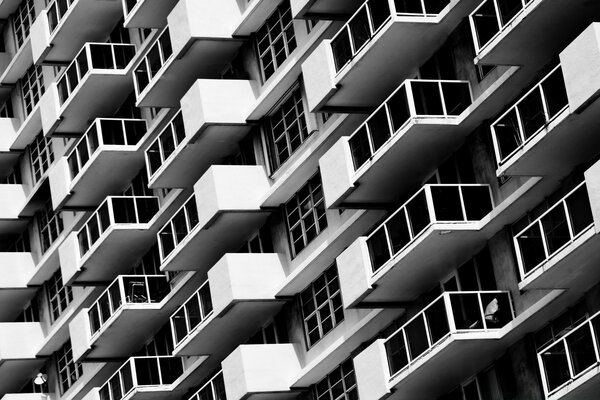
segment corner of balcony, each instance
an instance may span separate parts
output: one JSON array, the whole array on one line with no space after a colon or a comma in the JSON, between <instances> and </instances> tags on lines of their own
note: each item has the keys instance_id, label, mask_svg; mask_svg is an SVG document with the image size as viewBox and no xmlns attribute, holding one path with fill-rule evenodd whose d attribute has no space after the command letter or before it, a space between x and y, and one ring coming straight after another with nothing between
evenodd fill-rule
<instances>
[{"instance_id":1,"label":"corner of balcony","mask_svg":"<svg viewBox=\"0 0 600 400\"><path fill-rule=\"evenodd\" d=\"M0 184L0 234L12 233L16 233L24 229L28 221L20 217L28 201L28 194L24 185L20 184Z\"/></svg>"},{"instance_id":2,"label":"corner of balcony","mask_svg":"<svg viewBox=\"0 0 600 400\"><path fill-rule=\"evenodd\" d=\"M188 187L197 181L206 171L208 167L237 149L238 143L251 129L244 116L254 103L255 95L250 81L238 80L198 79L181 99L181 110L164 129L146 151L146 158L150 175L149 186L153 188L160 187ZM161 143L170 141L175 142L175 149L165 149Z\"/></svg>"},{"instance_id":3,"label":"corner of balcony","mask_svg":"<svg viewBox=\"0 0 600 400\"><path fill-rule=\"evenodd\" d=\"M75 0L65 3L55 0L48 3L48 7L39 14L31 28L33 60L35 64L50 63L62 63L72 60L84 43L92 41L102 41L113 29L122 14L122 7L119 1L109 2L101 4L94 0Z\"/></svg>"},{"instance_id":4,"label":"corner of balcony","mask_svg":"<svg viewBox=\"0 0 600 400\"><path fill-rule=\"evenodd\" d=\"M279 254L254 254L228 253L208 271L208 279L171 317L171 324L175 346L173 355L209 354L219 360L228 354L242 341L266 323L283 305L284 301L276 298L277 290L286 277ZM200 314L191 319L192 310L200 310Z\"/></svg>"},{"instance_id":5,"label":"corner of balcony","mask_svg":"<svg viewBox=\"0 0 600 400\"><path fill-rule=\"evenodd\" d=\"M167 23L167 17L175 5L177 4L178 0L125 0L123 3L124 27L129 29L134 28L163 28Z\"/></svg>"},{"instance_id":6,"label":"corner of balcony","mask_svg":"<svg viewBox=\"0 0 600 400\"><path fill-rule=\"evenodd\" d=\"M158 234L159 246L161 250L161 270L208 270L225 252L237 250L244 240L263 224L270 212L261 208L261 200L269 188L269 183L263 166L236 166L214 165L207 170L194 186L194 193L186 203L162 229ZM175 237L175 224L185 223L185 232L178 231Z\"/></svg>"},{"instance_id":7,"label":"corner of balcony","mask_svg":"<svg viewBox=\"0 0 600 400\"><path fill-rule=\"evenodd\" d=\"M241 345L228 356L222 363L227 400L258 399L286 399L296 397L299 393L290 390L294 378L301 370L300 361L293 344L271 344L267 345Z\"/></svg>"},{"instance_id":8,"label":"corner of balcony","mask_svg":"<svg viewBox=\"0 0 600 400\"><path fill-rule=\"evenodd\" d=\"M66 208L83 208L97 205L108 195L116 193L134 177L143 166L143 156L139 150L139 144L146 132L146 121L137 119L110 119L100 118L95 120L73 147L71 151L57 161L50 171L49 176L49 181L54 209Z\"/></svg>"},{"instance_id":9,"label":"corner of balcony","mask_svg":"<svg viewBox=\"0 0 600 400\"><path fill-rule=\"evenodd\" d=\"M306 59L302 65L302 73L306 95L308 108L310 112L317 112L322 110L327 100L336 92L336 85L334 80L335 74L335 68L333 60L333 54L330 40L323 40Z\"/></svg>"},{"instance_id":10,"label":"corner of balcony","mask_svg":"<svg viewBox=\"0 0 600 400\"><path fill-rule=\"evenodd\" d=\"M159 211L158 198L147 196L109 196L92 214L84 223L79 231L71 232L59 247L59 257L64 285L75 283L79 284L105 282L112 281L116 276L129 270L135 261L150 247L155 236L151 223Z\"/></svg>"},{"instance_id":11,"label":"corner of balcony","mask_svg":"<svg viewBox=\"0 0 600 400\"><path fill-rule=\"evenodd\" d=\"M8 323L2 322L0 325L0 341L2 344L0 351L0 393L16 392L22 387L25 382L16 377L27 377L34 376L35 372L44 364L45 360L36 356L44 341L44 332L40 322L24 322Z\"/></svg>"},{"instance_id":12,"label":"corner of balcony","mask_svg":"<svg viewBox=\"0 0 600 400\"><path fill-rule=\"evenodd\" d=\"M35 264L32 253L28 252L0 252L0 302L3 306L0 310L0 321L14 320L29 300L33 298L37 290L37 288L28 285L31 276L35 270Z\"/></svg>"}]
</instances>

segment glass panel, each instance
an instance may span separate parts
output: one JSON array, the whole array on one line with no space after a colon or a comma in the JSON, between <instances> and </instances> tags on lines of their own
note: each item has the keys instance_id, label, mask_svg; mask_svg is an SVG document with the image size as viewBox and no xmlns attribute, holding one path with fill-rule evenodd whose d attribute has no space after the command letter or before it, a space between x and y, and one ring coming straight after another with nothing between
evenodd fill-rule
<instances>
[{"instance_id":1,"label":"glass panel","mask_svg":"<svg viewBox=\"0 0 600 400\"><path fill-rule=\"evenodd\" d=\"M456 116L460 115L471 103L470 88L468 84L460 82L441 82L441 83L447 115Z\"/></svg>"},{"instance_id":2,"label":"glass panel","mask_svg":"<svg viewBox=\"0 0 600 400\"><path fill-rule=\"evenodd\" d=\"M505 116L492 126L495 135L501 162L503 161L509 156L522 144L518 120L515 109L511 109Z\"/></svg>"},{"instance_id":3,"label":"glass panel","mask_svg":"<svg viewBox=\"0 0 600 400\"><path fill-rule=\"evenodd\" d=\"M540 263L545 260L546 256L539 225L537 222L517 237L517 241L519 245L521 259L525 273L526 273L534 269Z\"/></svg>"},{"instance_id":4,"label":"glass panel","mask_svg":"<svg viewBox=\"0 0 600 400\"><path fill-rule=\"evenodd\" d=\"M407 351L406 346L402 332L404 331L400 331L387 340L385 344L387 356L391 374L394 374L399 371L407 365L408 365Z\"/></svg>"},{"instance_id":5,"label":"glass panel","mask_svg":"<svg viewBox=\"0 0 600 400\"><path fill-rule=\"evenodd\" d=\"M409 109L406 91L406 87L402 86L388 101L387 104L392 122L393 129L394 133L398 131L410 118L410 111Z\"/></svg>"},{"instance_id":6,"label":"glass panel","mask_svg":"<svg viewBox=\"0 0 600 400\"><path fill-rule=\"evenodd\" d=\"M369 40L371 36L367 12L367 7L361 9L358 13L354 15L348 23L348 27L351 33L351 38L353 42L354 48L355 53Z\"/></svg>"},{"instance_id":7,"label":"glass panel","mask_svg":"<svg viewBox=\"0 0 600 400\"><path fill-rule=\"evenodd\" d=\"M455 325L458 330L475 329L483 329L484 327L481 316L482 312L480 307L478 295L474 293L460 294L452 293L450 296L451 304Z\"/></svg>"},{"instance_id":8,"label":"glass panel","mask_svg":"<svg viewBox=\"0 0 600 400\"><path fill-rule=\"evenodd\" d=\"M440 88L438 82L431 82L411 81L411 85L412 89L415 107L417 115L431 115L440 116L444 114L440 92Z\"/></svg>"},{"instance_id":9,"label":"glass panel","mask_svg":"<svg viewBox=\"0 0 600 400\"><path fill-rule=\"evenodd\" d=\"M541 354L541 358L544 369L547 384L550 391L555 389L565 383L570 379L570 376L567 357L563 341L560 341L553 346L549 348Z\"/></svg>"},{"instance_id":10,"label":"glass panel","mask_svg":"<svg viewBox=\"0 0 600 400\"><path fill-rule=\"evenodd\" d=\"M540 219L545 236L548 252L548 256L550 256L571 240L570 232L568 228L565 210L562 203L560 203Z\"/></svg>"},{"instance_id":11,"label":"glass panel","mask_svg":"<svg viewBox=\"0 0 600 400\"><path fill-rule=\"evenodd\" d=\"M411 238L406 217L404 210L401 210L386 223L392 246L392 254L395 254L406 246L410 242Z\"/></svg>"},{"instance_id":12,"label":"glass panel","mask_svg":"<svg viewBox=\"0 0 600 400\"><path fill-rule=\"evenodd\" d=\"M540 130L545 125L546 121L540 92L538 87L529 94L529 95L519 102L517 106L521 119L523 129L523 133L526 140Z\"/></svg>"},{"instance_id":13,"label":"glass panel","mask_svg":"<svg viewBox=\"0 0 600 400\"><path fill-rule=\"evenodd\" d=\"M162 384L171 384L180 377L183 373L183 367L182 362L180 358L159 358L160 367L162 382Z\"/></svg>"},{"instance_id":14,"label":"glass panel","mask_svg":"<svg viewBox=\"0 0 600 400\"><path fill-rule=\"evenodd\" d=\"M469 221L476 221L480 220L488 214L492 209L492 200L490 195L489 186L461 186L461 190L463 195L463 201L466 214L466 219Z\"/></svg>"},{"instance_id":15,"label":"glass panel","mask_svg":"<svg viewBox=\"0 0 600 400\"><path fill-rule=\"evenodd\" d=\"M353 157L353 161L355 170L362 166L371 156L371 151L368 138L368 133L364 125L362 128L355 132L349 140L349 144L351 153Z\"/></svg>"},{"instance_id":16,"label":"glass panel","mask_svg":"<svg viewBox=\"0 0 600 400\"><path fill-rule=\"evenodd\" d=\"M587 191L586 186L582 184L582 186L569 195L569 196L566 200L568 210L574 235L577 235L593 223L593 217L590 202Z\"/></svg>"},{"instance_id":17,"label":"glass panel","mask_svg":"<svg viewBox=\"0 0 600 400\"><path fill-rule=\"evenodd\" d=\"M367 241L367 244L369 248L371 261L374 273L382 266L390 259L390 251L388 245L384 227L381 227L371 235Z\"/></svg>"},{"instance_id":18,"label":"glass panel","mask_svg":"<svg viewBox=\"0 0 600 400\"><path fill-rule=\"evenodd\" d=\"M389 122L388 119L386 109L385 107L382 107L372 115L367 122L372 139L373 147L375 152L389 139L391 135Z\"/></svg>"},{"instance_id":19,"label":"glass panel","mask_svg":"<svg viewBox=\"0 0 600 400\"><path fill-rule=\"evenodd\" d=\"M589 324L585 324L570 334L566 338L567 346L571 360L574 374L577 375L596 363L596 359L592 336Z\"/></svg>"},{"instance_id":20,"label":"glass panel","mask_svg":"<svg viewBox=\"0 0 600 400\"><path fill-rule=\"evenodd\" d=\"M405 330L411 360L413 360L427 350L429 346L427 339L427 335L426 331L425 322L422 315L417 318L411 322L404 328Z\"/></svg>"},{"instance_id":21,"label":"glass panel","mask_svg":"<svg viewBox=\"0 0 600 400\"><path fill-rule=\"evenodd\" d=\"M185 306L186 314L188 320L190 332L192 330L201 323L203 319L202 316L198 297L194 296L187 302Z\"/></svg>"},{"instance_id":22,"label":"glass panel","mask_svg":"<svg viewBox=\"0 0 600 400\"><path fill-rule=\"evenodd\" d=\"M493 0L486 0L476 11L472 16L472 20L475 27L477 43L480 49L487 44L500 30Z\"/></svg>"},{"instance_id":23,"label":"glass panel","mask_svg":"<svg viewBox=\"0 0 600 400\"><path fill-rule=\"evenodd\" d=\"M561 68L559 68L546 78L542 84L542 88L544 93L549 116L550 120L557 115L561 110L568 106L568 99L566 91L565 82L563 77Z\"/></svg>"},{"instance_id":24,"label":"glass panel","mask_svg":"<svg viewBox=\"0 0 600 400\"><path fill-rule=\"evenodd\" d=\"M429 216L426 197L425 192L421 191L420 193L416 195L413 199L408 202L406 206L407 211L413 236L414 237L427 227L431 221Z\"/></svg>"},{"instance_id":25,"label":"glass panel","mask_svg":"<svg viewBox=\"0 0 600 400\"><path fill-rule=\"evenodd\" d=\"M425 315L428 325L429 332L431 337L433 345L449 333L449 328L448 319L443 297L441 297L425 310Z\"/></svg>"},{"instance_id":26,"label":"glass panel","mask_svg":"<svg viewBox=\"0 0 600 400\"><path fill-rule=\"evenodd\" d=\"M352 57L352 49L351 51L349 32L345 26L342 31L333 39L331 43L334 60L336 68L336 71L338 71L349 62Z\"/></svg>"},{"instance_id":27,"label":"glass panel","mask_svg":"<svg viewBox=\"0 0 600 400\"><path fill-rule=\"evenodd\" d=\"M137 380L138 386L149 385L156 385L160 384L160 379L157 360L154 358L135 358L134 360Z\"/></svg>"},{"instance_id":28,"label":"glass panel","mask_svg":"<svg viewBox=\"0 0 600 400\"><path fill-rule=\"evenodd\" d=\"M431 186L431 190L435 213L436 219L438 221L464 221L465 219L464 214L463 216L461 201L458 186L437 186Z\"/></svg>"}]
</instances>

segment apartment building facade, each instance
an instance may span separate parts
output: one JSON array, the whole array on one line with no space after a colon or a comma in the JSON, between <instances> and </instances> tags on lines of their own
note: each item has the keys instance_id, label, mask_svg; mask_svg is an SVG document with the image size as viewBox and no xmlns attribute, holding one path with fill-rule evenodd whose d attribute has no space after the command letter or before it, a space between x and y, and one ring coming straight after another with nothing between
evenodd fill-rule
<instances>
[{"instance_id":1,"label":"apartment building facade","mask_svg":"<svg viewBox=\"0 0 600 400\"><path fill-rule=\"evenodd\" d=\"M596 222L600 224L600 101L600 1L579 0L0 0L0 269L0 400L198 400L291 399L530 400L595 399L600 386L600 277Z\"/></svg>"}]
</instances>

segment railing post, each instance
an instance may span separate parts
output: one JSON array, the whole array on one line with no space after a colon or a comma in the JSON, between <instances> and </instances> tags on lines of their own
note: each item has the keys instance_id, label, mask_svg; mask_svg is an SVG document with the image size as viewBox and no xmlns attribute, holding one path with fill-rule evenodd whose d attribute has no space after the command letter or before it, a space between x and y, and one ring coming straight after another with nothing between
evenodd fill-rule
<instances>
[{"instance_id":1,"label":"railing post","mask_svg":"<svg viewBox=\"0 0 600 400\"><path fill-rule=\"evenodd\" d=\"M485 317L486 317L484 309L483 302L481 296L481 292L478 292L477 295L477 299L479 307L480 315L481 319L483 324L484 330L487 330L487 322Z\"/></svg>"},{"instance_id":2,"label":"railing post","mask_svg":"<svg viewBox=\"0 0 600 400\"><path fill-rule=\"evenodd\" d=\"M437 81L438 88L441 102L442 106L442 110L443 114L444 117L448 117L448 115L445 98L443 90L442 82L441 81Z\"/></svg>"},{"instance_id":3,"label":"railing post","mask_svg":"<svg viewBox=\"0 0 600 400\"><path fill-rule=\"evenodd\" d=\"M132 301L132 299L127 299L126 292L125 294L124 280L122 275L117 278L117 283L119 287L119 289L121 301L124 304Z\"/></svg>"},{"instance_id":4,"label":"railing post","mask_svg":"<svg viewBox=\"0 0 600 400\"><path fill-rule=\"evenodd\" d=\"M450 297L452 293L448 292L446 292L442 294L445 307L446 311L446 316L448 320L449 332L452 332L451 333L456 331L456 326Z\"/></svg>"},{"instance_id":5,"label":"railing post","mask_svg":"<svg viewBox=\"0 0 600 400\"><path fill-rule=\"evenodd\" d=\"M425 185L423 188L426 198L427 210L429 215L430 221L430 223L433 223L437 221L434 205L433 198L431 190L431 185Z\"/></svg>"},{"instance_id":6,"label":"railing post","mask_svg":"<svg viewBox=\"0 0 600 400\"><path fill-rule=\"evenodd\" d=\"M412 118L416 117L417 113L416 112L416 107L414 101L414 97L412 87L412 80L406 80L404 84L405 88L406 98L409 109L409 114L411 119Z\"/></svg>"},{"instance_id":7,"label":"railing post","mask_svg":"<svg viewBox=\"0 0 600 400\"><path fill-rule=\"evenodd\" d=\"M463 190L465 186L463 185L457 185L457 187L459 195L459 199L461 207L461 211L463 216L463 221L467 222L468 221L468 217L465 205L464 196Z\"/></svg>"}]
</instances>

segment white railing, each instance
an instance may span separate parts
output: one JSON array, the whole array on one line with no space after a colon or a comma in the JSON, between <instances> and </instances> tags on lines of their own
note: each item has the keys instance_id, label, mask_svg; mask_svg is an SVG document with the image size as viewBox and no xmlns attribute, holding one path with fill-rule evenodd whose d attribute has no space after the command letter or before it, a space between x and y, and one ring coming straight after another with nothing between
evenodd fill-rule
<instances>
[{"instance_id":1,"label":"white railing","mask_svg":"<svg viewBox=\"0 0 600 400\"><path fill-rule=\"evenodd\" d=\"M222 371L219 371L193 395L187 400L226 400L225 385Z\"/></svg>"},{"instance_id":2,"label":"white railing","mask_svg":"<svg viewBox=\"0 0 600 400\"><path fill-rule=\"evenodd\" d=\"M191 195L185 203L161 229L157 234L161 263L168 257L199 223L198 214L195 195Z\"/></svg>"},{"instance_id":3,"label":"white railing","mask_svg":"<svg viewBox=\"0 0 600 400\"><path fill-rule=\"evenodd\" d=\"M382 147L386 143L414 119L439 118L453 119L461 115L472 103L472 96L469 82L465 81L443 80L406 80L377 108L359 128L352 133L349 139L350 150L353 158L354 169L357 170L375 156Z\"/></svg>"},{"instance_id":4,"label":"white railing","mask_svg":"<svg viewBox=\"0 0 600 400\"><path fill-rule=\"evenodd\" d=\"M146 88L167 62L173 56L171 42L169 32L169 28L166 26L152 46L150 46L147 52L134 69L134 80L136 95L139 96Z\"/></svg>"},{"instance_id":5,"label":"white railing","mask_svg":"<svg viewBox=\"0 0 600 400\"><path fill-rule=\"evenodd\" d=\"M185 132L181 110L179 110L165 127L154 141L149 146L145 153L148 174L150 179L161 169L161 167L174 158L174 152L178 149L185 138Z\"/></svg>"},{"instance_id":6,"label":"white railing","mask_svg":"<svg viewBox=\"0 0 600 400\"><path fill-rule=\"evenodd\" d=\"M213 308L209 283L207 280L196 293L194 293L170 318L171 329L174 343L176 347L194 332L213 312Z\"/></svg>"},{"instance_id":7,"label":"white railing","mask_svg":"<svg viewBox=\"0 0 600 400\"><path fill-rule=\"evenodd\" d=\"M371 259L371 267L374 274L403 250L431 225L435 223L463 223L480 221L484 217L493 209L493 200L490 186L482 184L428 184L422 188L372 232L366 239Z\"/></svg>"},{"instance_id":8,"label":"white railing","mask_svg":"<svg viewBox=\"0 0 600 400\"><path fill-rule=\"evenodd\" d=\"M589 228L593 226L593 216L585 182L582 182L540 216L519 232L513 236L513 240L516 252L519 269L522 279L527 277L555 255L584 233Z\"/></svg>"}]
</instances>

